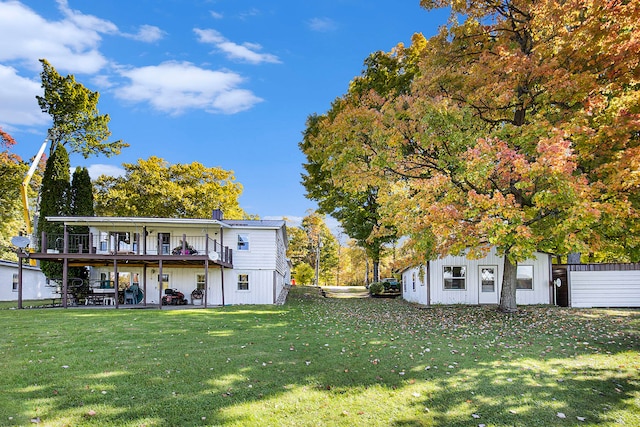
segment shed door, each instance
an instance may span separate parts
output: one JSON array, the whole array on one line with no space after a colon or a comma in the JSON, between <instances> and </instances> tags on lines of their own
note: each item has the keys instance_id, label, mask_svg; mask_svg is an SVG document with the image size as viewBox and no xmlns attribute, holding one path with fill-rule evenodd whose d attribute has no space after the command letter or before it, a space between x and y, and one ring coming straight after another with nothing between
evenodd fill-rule
<instances>
[{"instance_id":1,"label":"shed door","mask_svg":"<svg viewBox=\"0 0 640 427\"><path fill-rule=\"evenodd\" d=\"M559 266L555 265L552 271L552 277L554 286L555 296L555 302L557 306L564 307L569 307L568 271L567 266Z\"/></svg>"},{"instance_id":2,"label":"shed door","mask_svg":"<svg viewBox=\"0 0 640 427\"><path fill-rule=\"evenodd\" d=\"M479 266L479 274L478 278L479 282L479 304L498 304L498 266Z\"/></svg>"}]
</instances>

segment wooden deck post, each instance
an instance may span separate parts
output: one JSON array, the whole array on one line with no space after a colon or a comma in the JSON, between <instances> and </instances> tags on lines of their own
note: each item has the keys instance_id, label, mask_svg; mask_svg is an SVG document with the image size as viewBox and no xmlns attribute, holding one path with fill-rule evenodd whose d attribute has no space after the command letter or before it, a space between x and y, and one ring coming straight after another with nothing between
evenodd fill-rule
<instances>
[{"instance_id":1,"label":"wooden deck post","mask_svg":"<svg viewBox=\"0 0 640 427\"><path fill-rule=\"evenodd\" d=\"M21 255L22 255L22 248L18 249L19 253L18 254L18 309L23 309L23 294L22 296L23 290L23 264L23 259Z\"/></svg>"},{"instance_id":2,"label":"wooden deck post","mask_svg":"<svg viewBox=\"0 0 640 427\"><path fill-rule=\"evenodd\" d=\"M117 309L119 306L119 276L117 263L117 259L114 259L114 290L115 308Z\"/></svg>"},{"instance_id":3,"label":"wooden deck post","mask_svg":"<svg viewBox=\"0 0 640 427\"><path fill-rule=\"evenodd\" d=\"M68 303L67 299L68 291L68 260L67 256L68 252L68 236L67 227L65 223L64 227L63 248L63 270L62 303L63 307L67 308Z\"/></svg>"},{"instance_id":4,"label":"wooden deck post","mask_svg":"<svg viewBox=\"0 0 640 427\"><path fill-rule=\"evenodd\" d=\"M162 260L159 260L159 274L158 278L159 298L159 302L158 300L159 305L159 309L162 309L162 298L163 288L162 290L163 284L163 264Z\"/></svg>"}]
</instances>

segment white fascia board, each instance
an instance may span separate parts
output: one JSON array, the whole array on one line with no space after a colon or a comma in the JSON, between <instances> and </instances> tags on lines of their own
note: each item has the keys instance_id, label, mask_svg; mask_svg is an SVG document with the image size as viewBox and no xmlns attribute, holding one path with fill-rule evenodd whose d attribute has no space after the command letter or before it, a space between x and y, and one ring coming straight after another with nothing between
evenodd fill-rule
<instances>
[{"instance_id":1,"label":"white fascia board","mask_svg":"<svg viewBox=\"0 0 640 427\"><path fill-rule=\"evenodd\" d=\"M62 222L66 225L77 224L98 226L103 224L118 225L140 226L161 224L166 225L192 226L194 227L211 226L213 225L226 228L229 226L217 220L211 219L172 218L157 218L135 217L92 217L88 216L82 217L53 216L45 218L49 221L54 222Z\"/></svg>"}]
</instances>

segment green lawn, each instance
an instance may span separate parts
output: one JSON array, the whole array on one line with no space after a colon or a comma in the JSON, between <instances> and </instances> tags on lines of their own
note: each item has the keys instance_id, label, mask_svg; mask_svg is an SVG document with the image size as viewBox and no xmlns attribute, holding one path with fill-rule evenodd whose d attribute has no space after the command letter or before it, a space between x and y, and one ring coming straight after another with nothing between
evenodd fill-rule
<instances>
[{"instance_id":1,"label":"green lawn","mask_svg":"<svg viewBox=\"0 0 640 427\"><path fill-rule=\"evenodd\" d=\"M148 310L54 309L0 310L0 425L91 426L188 426L211 425L240 426L429 426L589 426L640 425L640 310L574 310L551 307L522 308L519 314L504 316L487 307L436 307L424 310L395 299L322 298L315 288L295 287L285 306L237 306L204 310Z\"/></svg>"}]
</instances>

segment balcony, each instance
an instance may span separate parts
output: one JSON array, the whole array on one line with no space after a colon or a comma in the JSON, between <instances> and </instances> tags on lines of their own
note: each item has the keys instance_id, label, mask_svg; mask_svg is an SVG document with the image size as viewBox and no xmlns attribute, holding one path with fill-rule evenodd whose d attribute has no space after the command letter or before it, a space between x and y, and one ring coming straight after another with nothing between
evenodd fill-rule
<instances>
[{"instance_id":1,"label":"balcony","mask_svg":"<svg viewBox=\"0 0 640 427\"><path fill-rule=\"evenodd\" d=\"M125 260L129 262L155 262L160 261L172 263L202 263L205 259L226 267L233 267L233 250L206 235L195 236L164 234L160 233L156 236L143 236L138 233L122 233L76 234L66 233L62 235L58 235L43 233L40 242L40 251L30 254L32 258L45 260L50 259L72 259L79 263L86 261Z\"/></svg>"}]
</instances>

